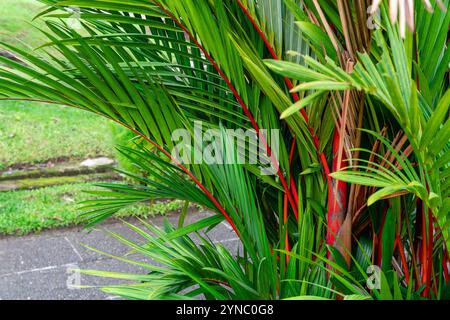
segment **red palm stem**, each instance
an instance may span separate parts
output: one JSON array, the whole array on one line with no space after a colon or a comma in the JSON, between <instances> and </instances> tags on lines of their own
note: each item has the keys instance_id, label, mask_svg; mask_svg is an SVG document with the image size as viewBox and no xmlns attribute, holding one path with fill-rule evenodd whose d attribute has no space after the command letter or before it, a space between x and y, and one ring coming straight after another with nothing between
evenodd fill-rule
<instances>
[{"instance_id":1,"label":"red palm stem","mask_svg":"<svg viewBox=\"0 0 450 320\"><path fill-rule=\"evenodd\" d=\"M312 127L308 126L309 131L313 139L321 164L324 169L329 191L329 202L334 209L329 210L328 216L331 217L328 222L335 221L336 212L338 207L343 205L343 201L336 201L338 198L342 200L344 195L336 195L332 190L332 180L330 176L330 171L328 162L323 152L320 152L320 142ZM241 1L237 0L239 6L252 24L262 39L274 60L280 60L267 38L265 34L251 15L247 8L243 5ZM303 117L307 125L309 124L309 118L305 110L302 108L300 112ZM284 77L284 80L290 91L293 89L293 85L291 81L288 77ZM291 183L292 192L298 203L298 196L295 184ZM343 193L345 189L342 182L338 182L339 186L339 192ZM327 235L330 241L334 242L334 234L332 232ZM298 101L300 99L297 93L292 93L294 101ZM335 229L336 233L339 229Z\"/></svg>"},{"instance_id":2,"label":"red palm stem","mask_svg":"<svg viewBox=\"0 0 450 320\"><path fill-rule=\"evenodd\" d=\"M410 278L408 266L405 254L403 245L401 241L400 235L397 235L396 241L401 259L406 282L409 284Z\"/></svg>"},{"instance_id":3,"label":"red palm stem","mask_svg":"<svg viewBox=\"0 0 450 320\"><path fill-rule=\"evenodd\" d=\"M428 273L427 272L426 283L427 289L429 292L431 285L431 281L433 266L433 261L432 257L433 251L433 243L434 245L433 238L433 219L432 214L430 209L428 209L428 238L427 253L428 253L427 257L428 263L427 267Z\"/></svg>"},{"instance_id":4,"label":"red palm stem","mask_svg":"<svg viewBox=\"0 0 450 320\"><path fill-rule=\"evenodd\" d=\"M264 42L271 55L274 60L280 60L264 33L253 18L247 8L244 6L240 0L236 0L239 6L250 21ZM316 148L319 153L319 157L322 163L327 179L329 186L331 186L331 178L329 178L330 171L328 163L324 154L320 152L320 142L317 136L314 132L313 128L307 127L311 134ZM284 80L290 91L294 88L292 81L288 77L284 77ZM300 112L304 119L307 124L309 123L309 118L305 110L301 108ZM293 92L292 95L295 102L299 101L300 99L297 93Z\"/></svg>"},{"instance_id":5,"label":"red palm stem","mask_svg":"<svg viewBox=\"0 0 450 320\"><path fill-rule=\"evenodd\" d=\"M239 233L234 223L231 218L225 210L213 195L191 172L174 157L161 146L137 130L119 121L113 120L117 122L140 136L168 157L182 170L189 176L214 204L222 214L229 223L237 235L239 236Z\"/></svg>"},{"instance_id":6,"label":"red palm stem","mask_svg":"<svg viewBox=\"0 0 450 320\"><path fill-rule=\"evenodd\" d=\"M426 218L425 209L423 205L422 208L422 229L421 227L422 235L422 243L421 247L422 249L421 253L422 267L422 284L425 284L425 289L422 294L424 297L428 297L429 292L429 288L427 284L428 272L428 267L427 258L428 256L427 251L428 247L427 242L427 237Z\"/></svg>"},{"instance_id":7,"label":"red palm stem","mask_svg":"<svg viewBox=\"0 0 450 320\"><path fill-rule=\"evenodd\" d=\"M288 201L286 193L284 196L283 207L283 216L284 226L286 230L285 241L285 250L288 252L292 251L291 250L289 241L288 228L288 223L287 225L288 217ZM289 262L289 255L287 255L285 256L286 264L290 263Z\"/></svg>"},{"instance_id":8,"label":"red palm stem","mask_svg":"<svg viewBox=\"0 0 450 320\"><path fill-rule=\"evenodd\" d=\"M347 212L347 185L345 182L338 180L332 180L332 187L328 189L328 211L327 216L329 231L327 234L327 244L334 245L336 238L344 220ZM336 171L345 166L345 162L342 158L338 164L340 141L339 130L335 130L333 140L333 163L332 170Z\"/></svg>"},{"instance_id":9,"label":"red palm stem","mask_svg":"<svg viewBox=\"0 0 450 320\"><path fill-rule=\"evenodd\" d=\"M297 189L295 185L295 181L292 175L292 166L293 158L295 153L296 145L297 145L295 137L294 137L292 142L291 149L289 157L290 173L290 185L294 198L295 200L296 198L296 202L298 205L298 196ZM296 218L298 219L298 215Z\"/></svg>"},{"instance_id":10,"label":"red palm stem","mask_svg":"<svg viewBox=\"0 0 450 320\"><path fill-rule=\"evenodd\" d=\"M190 31L170 12L162 5L158 2L154 3L163 11L178 25L203 53L207 59L212 65L216 70L225 82L231 91L249 119L253 127L257 133L259 138L264 145L266 149L268 154L271 158L272 164L276 168L278 176L285 192L287 196L293 210L296 215L298 215L297 205L292 195L288 186L285 178L282 173L278 163L274 156L272 151L266 139L262 133L257 123L252 114L243 100L230 80L220 68L216 62L211 56L205 48L201 45Z\"/></svg>"}]
</instances>

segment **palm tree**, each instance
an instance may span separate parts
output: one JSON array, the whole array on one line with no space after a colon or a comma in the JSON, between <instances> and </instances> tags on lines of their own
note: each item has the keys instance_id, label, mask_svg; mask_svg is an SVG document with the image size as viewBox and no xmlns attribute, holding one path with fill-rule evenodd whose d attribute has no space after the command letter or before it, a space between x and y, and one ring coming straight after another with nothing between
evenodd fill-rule
<instances>
[{"instance_id":1,"label":"palm tree","mask_svg":"<svg viewBox=\"0 0 450 320\"><path fill-rule=\"evenodd\" d=\"M0 68L0 99L36 100L88 110L108 118L128 128L148 144L149 148L122 148L121 152L145 174L128 173L138 184L102 184L106 191L95 193L103 199L86 202L84 216L90 226L137 202L163 198L179 199L204 206L217 214L185 226L183 214L177 227L168 224L162 229L146 224L130 227L147 239L145 244L134 243L116 234L111 235L163 267L116 257L149 269L148 274L137 275L85 270L86 274L131 280L137 284L105 287L105 291L135 299L164 298L251 299L302 298L312 296L328 299L339 298L411 299L418 298L443 299L448 297L450 227L449 216L449 110L448 67L450 60L448 41L450 14L446 9L450 1L390 1L391 8L381 1L253 0L138 0L122 1L40 0L49 7L39 17L45 20L49 43L30 54L3 42L2 46L18 55L27 65L0 57L0 61L11 68ZM215 129L221 155L234 161L225 164L183 161L172 152L178 146L171 133L182 129L196 142L198 122L204 132ZM225 220L241 240L243 250L236 257L223 246L216 246L204 233ZM239 163L239 156L251 157L251 145L239 150L226 133L229 129L253 133L265 156L258 162ZM381 286L367 288L368 270L375 266L381 267ZM208 147L205 141L184 147L183 157L194 155ZM72 7L80 7L81 30L71 28ZM274 170L273 175L261 173L261 166L269 163ZM280 133L277 147L271 136Z\"/></svg>"}]
</instances>

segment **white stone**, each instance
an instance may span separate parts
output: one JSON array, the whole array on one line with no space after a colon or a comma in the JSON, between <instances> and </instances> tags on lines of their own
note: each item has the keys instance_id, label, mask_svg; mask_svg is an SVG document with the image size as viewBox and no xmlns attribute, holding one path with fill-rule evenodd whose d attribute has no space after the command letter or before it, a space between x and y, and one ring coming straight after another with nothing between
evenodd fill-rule
<instances>
[{"instance_id":1,"label":"white stone","mask_svg":"<svg viewBox=\"0 0 450 320\"><path fill-rule=\"evenodd\" d=\"M80 164L80 166L85 167L95 167L108 165L112 165L114 162L114 160L104 157L99 157L101 158L89 159L88 159L84 161Z\"/></svg>"}]
</instances>

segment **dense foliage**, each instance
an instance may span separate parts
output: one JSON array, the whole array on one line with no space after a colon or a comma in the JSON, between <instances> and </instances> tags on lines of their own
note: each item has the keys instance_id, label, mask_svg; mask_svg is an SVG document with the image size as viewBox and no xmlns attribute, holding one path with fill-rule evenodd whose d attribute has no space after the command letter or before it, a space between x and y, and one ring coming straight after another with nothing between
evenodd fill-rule
<instances>
[{"instance_id":1,"label":"dense foliage","mask_svg":"<svg viewBox=\"0 0 450 320\"><path fill-rule=\"evenodd\" d=\"M36 100L89 110L120 123L145 140L149 148L122 148L122 152L144 175L130 173L137 185L103 185L108 191L96 193L105 199L85 203L85 217L91 225L110 216L126 206L153 199L172 198L203 205L217 214L192 224L166 227L162 230L144 223L142 229L129 225L147 240L142 245L111 234L158 265L118 258L148 268L149 274L125 274L84 270L88 274L132 280L135 284L105 287L105 291L136 299L187 298L227 299L344 298L355 299L448 299L450 227L449 110L450 105L448 32L450 20L449 1L373 1L347 0L324 1L310 0L94 0L40 0L49 6L38 18L45 20L49 43L30 54L5 43L0 46L18 55L26 65L1 57L0 99ZM276 171L274 175L262 175L259 163L234 164L182 163L171 154L176 144L171 133L183 128L195 138L195 124L201 122L204 130L253 129ZM243 243L237 255L211 241L205 232L224 220L230 224ZM222 134L223 155L236 160L240 151ZM264 136L262 129L280 131L279 152L272 152L271 137ZM380 269L380 286L367 286L376 270ZM204 145L192 148L197 153Z\"/></svg>"}]
</instances>

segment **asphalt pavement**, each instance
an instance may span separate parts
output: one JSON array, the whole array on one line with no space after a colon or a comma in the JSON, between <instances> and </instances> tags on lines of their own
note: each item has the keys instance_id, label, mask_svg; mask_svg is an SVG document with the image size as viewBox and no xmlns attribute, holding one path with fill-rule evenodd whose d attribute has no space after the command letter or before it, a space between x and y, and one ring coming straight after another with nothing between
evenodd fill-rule
<instances>
[{"instance_id":1,"label":"asphalt pavement","mask_svg":"<svg viewBox=\"0 0 450 320\"><path fill-rule=\"evenodd\" d=\"M74 274L70 269L77 268L124 272L128 273L147 272L141 268L89 250L84 245L118 256L122 256L129 252L128 248L107 234L104 230L109 230L136 241L143 241L143 238L121 222L114 221L102 224L90 233L80 227L49 231L36 235L21 237L0 237L0 300L92 300L119 299L119 297L107 295L97 288L81 289L73 289L71 284L77 284L95 286L118 284L120 280L114 280ZM225 221L207 235L214 241L223 244L233 252L237 251L240 243L235 234ZM165 218L169 219L172 223L176 223L178 216L174 214L168 217L157 217L150 219L150 223L161 226ZM209 216L209 212L192 212L187 216L186 223ZM149 263L142 256L136 255L132 257ZM131 222L139 226L140 222L136 220Z\"/></svg>"}]
</instances>

